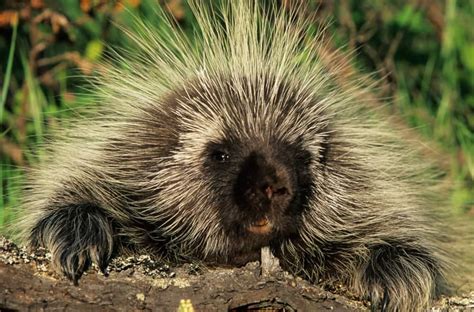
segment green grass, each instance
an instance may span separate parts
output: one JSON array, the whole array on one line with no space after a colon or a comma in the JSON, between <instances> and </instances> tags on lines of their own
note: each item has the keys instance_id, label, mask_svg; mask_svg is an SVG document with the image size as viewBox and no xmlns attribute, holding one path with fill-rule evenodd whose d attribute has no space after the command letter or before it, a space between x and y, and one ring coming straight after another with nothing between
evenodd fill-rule
<instances>
[{"instance_id":1,"label":"green grass","mask_svg":"<svg viewBox=\"0 0 474 312\"><path fill-rule=\"evenodd\" d=\"M474 15L474 2L450 0L429 2L430 8L416 7L409 1L387 0L376 2L367 0L359 1L338 1L334 6L322 6L318 16L329 16L333 21L330 28L337 45L348 44L358 50L357 64L367 71L379 71L382 77L387 77L386 95L394 99L392 111L400 116L426 139L436 152L434 157L448 160L441 165L455 184L451 199L452 209L461 215L474 211L474 48L474 30L471 26ZM30 20L21 20L19 24L3 31L8 35L0 36L0 77L1 81L0 122L1 144L0 153L0 226L10 219L20 200L18 189L22 178L22 170L17 169L36 162L37 145L41 144L50 127L60 123L62 118L69 115L78 107L89 101L88 95L81 90L85 80L80 76L91 74L97 61L101 60L109 50L109 46L126 47L128 43L123 34L111 21L130 26L133 22L126 11L117 11L113 4L92 7L87 13L79 5L79 1L64 0L31 11L35 17L47 9L66 18L67 26L54 30L50 21L35 24ZM179 23L187 34L192 34L193 18L188 7L184 5L181 12L173 11ZM153 18L152 0L143 0L138 7L129 9L156 24L159 20ZM45 43L40 53L31 53ZM318 6L316 1L310 1L312 9ZM432 22L442 17L442 24Z\"/></svg>"},{"instance_id":2,"label":"green grass","mask_svg":"<svg viewBox=\"0 0 474 312\"><path fill-rule=\"evenodd\" d=\"M468 21L474 17L473 5L468 2L458 3L454 0L447 0L444 15L444 33L437 49L432 49L426 52L427 60L426 64L418 69L404 60L397 64L397 75L399 82L397 86L398 104L402 113L406 118L409 124L417 128L426 137L436 142L450 159L450 166L446 169L454 182L454 188L451 198L452 208L461 214L473 210L474 200L473 178L474 174L474 97L474 66L473 62L474 54L474 32L465 27Z\"/></svg>"},{"instance_id":3,"label":"green grass","mask_svg":"<svg viewBox=\"0 0 474 312\"><path fill-rule=\"evenodd\" d=\"M2 162L0 165L0 181L2 181L2 184L0 188L0 229L2 224L9 218L7 214L9 211L3 207L5 207L7 201L14 203L16 196L11 196L7 199L6 195L9 194L12 189L11 185L14 180L14 175ZM12 72L14 54L16 45L17 37L18 24L16 22L13 26L12 36L8 56L6 68L3 83L2 91L0 99L0 122L4 121L3 120L4 110L7 97L7 94ZM1 136L2 137L6 134L2 133Z\"/></svg>"},{"instance_id":4,"label":"green grass","mask_svg":"<svg viewBox=\"0 0 474 312\"><path fill-rule=\"evenodd\" d=\"M9 50L5 75L3 82L2 93L1 92L0 103L0 121L3 120L3 116L4 108L6 101L8 89L11 77L12 70L13 64L13 59L15 51L18 26L17 22L13 26L13 30L12 37Z\"/></svg>"}]
</instances>

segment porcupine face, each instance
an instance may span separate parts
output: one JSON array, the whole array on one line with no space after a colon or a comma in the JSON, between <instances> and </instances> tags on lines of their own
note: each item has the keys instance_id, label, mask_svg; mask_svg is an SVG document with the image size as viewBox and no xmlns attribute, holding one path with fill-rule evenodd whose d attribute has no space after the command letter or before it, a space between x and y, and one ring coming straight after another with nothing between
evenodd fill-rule
<instances>
[{"instance_id":1,"label":"porcupine face","mask_svg":"<svg viewBox=\"0 0 474 312\"><path fill-rule=\"evenodd\" d=\"M286 142L264 142L256 140L251 140L211 142L207 145L205 169L208 173L212 185L211 189L216 193L219 200L219 213L222 225L229 236L239 240L245 240L247 244L267 244L271 239L289 236L296 233L301 214L307 202L310 190L311 180L305 175L310 157L299 145Z\"/></svg>"},{"instance_id":2,"label":"porcupine face","mask_svg":"<svg viewBox=\"0 0 474 312\"><path fill-rule=\"evenodd\" d=\"M313 180L311 167L315 157L307 150L303 136L286 135L293 132L301 134L301 129L293 131L295 114L300 114L297 100L291 97L283 84L277 85L268 80L247 82L244 78L242 81L229 81L219 85L195 86L192 91L188 90L178 100L178 113L183 121L182 149L191 152L200 149L200 158L199 179L191 184L200 184L203 189L194 190L193 198L205 193L208 200L205 204L195 204L194 212L210 215L209 210L215 211L216 219L211 221L206 219L212 229L215 221L219 223L220 232L224 234L229 245L237 253L243 253L258 249L276 240L284 239L296 234L313 189ZM190 180L195 177L191 169L188 174ZM212 234L207 234L209 240L213 239Z\"/></svg>"}]
</instances>

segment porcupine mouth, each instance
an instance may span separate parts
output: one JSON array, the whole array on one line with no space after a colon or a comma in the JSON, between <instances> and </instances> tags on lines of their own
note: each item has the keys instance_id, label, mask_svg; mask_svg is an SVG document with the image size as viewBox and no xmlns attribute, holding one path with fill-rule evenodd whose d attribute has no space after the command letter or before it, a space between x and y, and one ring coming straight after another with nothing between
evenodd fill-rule
<instances>
[{"instance_id":1,"label":"porcupine mouth","mask_svg":"<svg viewBox=\"0 0 474 312\"><path fill-rule=\"evenodd\" d=\"M247 230L251 233L261 235L268 234L272 231L273 225L267 216L264 217L250 224L251 225L247 227Z\"/></svg>"}]
</instances>

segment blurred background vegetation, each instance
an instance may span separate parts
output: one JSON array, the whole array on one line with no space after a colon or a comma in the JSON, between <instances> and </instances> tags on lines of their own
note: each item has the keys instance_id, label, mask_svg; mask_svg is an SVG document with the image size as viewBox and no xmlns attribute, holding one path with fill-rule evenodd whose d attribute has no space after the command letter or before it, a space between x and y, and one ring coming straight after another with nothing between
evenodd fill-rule
<instances>
[{"instance_id":1,"label":"blurred background vegetation","mask_svg":"<svg viewBox=\"0 0 474 312\"><path fill-rule=\"evenodd\" d=\"M429 155L444 171L454 190L450 196L451 207L459 215L474 216L474 29L474 0L386 0L382 1L360 0L307 0L308 11L318 10L317 17L329 17L335 45L358 50L355 67L376 72L383 81L381 92L390 99L389 111L424 141ZM188 35L192 36L192 27L195 22L185 1L131 0L114 1L92 0L63 0L59 1L37 0L0 0L0 226L12 217L12 210L20 201L18 187L22 179L22 169L36 162L36 146L42 142L50 127L60 123L61 118L72 114L75 109L88 102L88 95L82 88L85 76L93 74L101 60L110 48L126 45L127 40L115 24L131 25L129 10L148 19L153 19L153 8L157 2L166 8ZM298 1L280 0L278 5L291 6Z\"/></svg>"}]
</instances>

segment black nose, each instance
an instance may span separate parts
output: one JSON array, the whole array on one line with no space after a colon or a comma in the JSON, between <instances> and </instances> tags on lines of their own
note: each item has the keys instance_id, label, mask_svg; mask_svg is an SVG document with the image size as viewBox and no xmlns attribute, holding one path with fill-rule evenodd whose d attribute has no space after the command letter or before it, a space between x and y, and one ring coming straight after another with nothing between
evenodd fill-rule
<instances>
[{"instance_id":1,"label":"black nose","mask_svg":"<svg viewBox=\"0 0 474 312\"><path fill-rule=\"evenodd\" d=\"M261 210L265 210L271 207L284 209L288 206L293 194L293 189L291 177L291 169L284 164L266 155L255 153L251 153L242 164L240 170L234 189L235 193L235 197L238 204L242 209Z\"/></svg>"}]
</instances>

